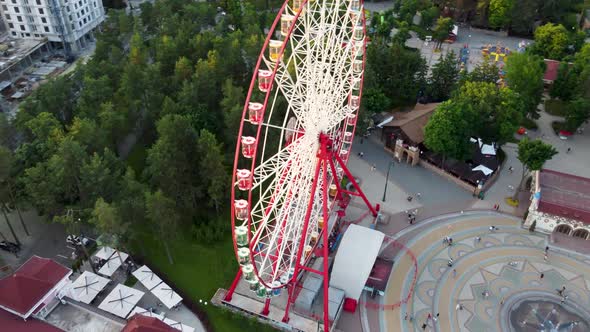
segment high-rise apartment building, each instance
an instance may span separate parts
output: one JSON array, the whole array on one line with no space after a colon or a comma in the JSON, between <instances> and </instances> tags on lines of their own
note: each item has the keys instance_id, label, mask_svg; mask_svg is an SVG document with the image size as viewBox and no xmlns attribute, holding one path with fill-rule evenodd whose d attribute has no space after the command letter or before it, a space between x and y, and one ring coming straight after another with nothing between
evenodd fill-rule
<instances>
[{"instance_id":1,"label":"high-rise apartment building","mask_svg":"<svg viewBox=\"0 0 590 332\"><path fill-rule=\"evenodd\" d=\"M0 10L9 35L14 38L46 38L51 42L64 44L65 48L74 52L84 47L92 32L104 19L104 9L101 0L0 0Z\"/></svg>"}]
</instances>

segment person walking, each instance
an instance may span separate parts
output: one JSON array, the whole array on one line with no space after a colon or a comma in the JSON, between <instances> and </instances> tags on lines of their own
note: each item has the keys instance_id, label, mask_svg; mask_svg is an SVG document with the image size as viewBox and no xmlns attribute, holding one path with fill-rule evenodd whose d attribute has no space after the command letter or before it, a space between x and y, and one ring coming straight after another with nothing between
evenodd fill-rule
<instances>
[{"instance_id":1,"label":"person walking","mask_svg":"<svg viewBox=\"0 0 590 332\"><path fill-rule=\"evenodd\" d=\"M437 313L433 318L434 322L437 322L440 315L440 313Z\"/></svg>"},{"instance_id":2,"label":"person walking","mask_svg":"<svg viewBox=\"0 0 590 332\"><path fill-rule=\"evenodd\" d=\"M546 253L544 256L544 261L547 261L548 260L548 256Z\"/></svg>"},{"instance_id":3,"label":"person walking","mask_svg":"<svg viewBox=\"0 0 590 332\"><path fill-rule=\"evenodd\" d=\"M421 193L420 192L416 193L417 200L418 199L422 198L421 197Z\"/></svg>"},{"instance_id":4,"label":"person walking","mask_svg":"<svg viewBox=\"0 0 590 332\"><path fill-rule=\"evenodd\" d=\"M408 320L408 313L405 313L404 320Z\"/></svg>"},{"instance_id":5,"label":"person walking","mask_svg":"<svg viewBox=\"0 0 590 332\"><path fill-rule=\"evenodd\" d=\"M566 153L568 153L568 155L571 151L571 147L568 147Z\"/></svg>"},{"instance_id":6,"label":"person walking","mask_svg":"<svg viewBox=\"0 0 590 332\"><path fill-rule=\"evenodd\" d=\"M547 254L549 250L549 246L546 246L545 249L545 254Z\"/></svg>"},{"instance_id":7,"label":"person walking","mask_svg":"<svg viewBox=\"0 0 590 332\"><path fill-rule=\"evenodd\" d=\"M453 278L456 278L457 273L456 269L453 269L452 274Z\"/></svg>"},{"instance_id":8,"label":"person walking","mask_svg":"<svg viewBox=\"0 0 590 332\"><path fill-rule=\"evenodd\" d=\"M475 242L477 243L481 242L481 238L482 237L478 236L476 237L475 238Z\"/></svg>"},{"instance_id":9,"label":"person walking","mask_svg":"<svg viewBox=\"0 0 590 332\"><path fill-rule=\"evenodd\" d=\"M541 273L540 276L541 281L544 277L544 273Z\"/></svg>"},{"instance_id":10,"label":"person walking","mask_svg":"<svg viewBox=\"0 0 590 332\"><path fill-rule=\"evenodd\" d=\"M562 289L558 289L557 292L559 296L563 296L564 292L566 288L567 287L563 286Z\"/></svg>"},{"instance_id":11,"label":"person walking","mask_svg":"<svg viewBox=\"0 0 590 332\"><path fill-rule=\"evenodd\" d=\"M453 242L453 240L450 236L448 239L448 246L452 246Z\"/></svg>"}]
</instances>

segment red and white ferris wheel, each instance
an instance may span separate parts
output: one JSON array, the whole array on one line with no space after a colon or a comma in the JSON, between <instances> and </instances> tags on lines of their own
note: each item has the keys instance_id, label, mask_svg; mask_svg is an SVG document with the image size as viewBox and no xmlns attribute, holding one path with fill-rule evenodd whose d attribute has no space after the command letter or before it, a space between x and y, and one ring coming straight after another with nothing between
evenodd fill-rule
<instances>
[{"instance_id":1,"label":"red and white ferris wheel","mask_svg":"<svg viewBox=\"0 0 590 332\"><path fill-rule=\"evenodd\" d=\"M289 288L289 298L283 321L288 321L294 286L302 269L310 271L306 264L317 247L324 257L323 272L315 271L324 277L324 299L328 296L328 221L330 215L345 195L361 196L373 214L378 213L362 193L346 166L353 140L361 97L366 45L364 12L362 0L287 0L283 5L269 32L258 60L244 107L235 156L231 198L233 205L231 217L234 246L240 269L226 297L230 301L238 281L243 277L253 291L267 300L263 314L267 314L271 296L284 287ZM351 193L340 186L345 175L357 190ZM327 304L324 300L324 322L327 332L329 323Z\"/></svg>"}]
</instances>

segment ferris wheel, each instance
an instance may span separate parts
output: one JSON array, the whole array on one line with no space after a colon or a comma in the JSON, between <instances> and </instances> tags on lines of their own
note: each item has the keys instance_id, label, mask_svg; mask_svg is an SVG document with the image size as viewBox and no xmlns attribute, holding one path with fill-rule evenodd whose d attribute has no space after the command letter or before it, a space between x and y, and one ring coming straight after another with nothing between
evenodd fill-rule
<instances>
[{"instance_id":1,"label":"ferris wheel","mask_svg":"<svg viewBox=\"0 0 590 332\"><path fill-rule=\"evenodd\" d=\"M375 216L377 212L369 203L346 167L354 135L361 97L365 55L365 22L362 0L287 0L280 9L267 37L258 60L248 93L238 135L232 183L232 230L236 255L241 268L229 294L230 299L238 279L242 276L259 297L267 299L266 311L271 298L286 286L293 285L315 250L323 249L324 263L324 280L327 280L328 224L330 214L346 194L353 194L340 187L344 175L352 183ZM325 306L324 325L328 325L327 310ZM288 319L289 300L285 316ZM325 282L325 293L327 297L327 282Z\"/></svg>"}]
</instances>

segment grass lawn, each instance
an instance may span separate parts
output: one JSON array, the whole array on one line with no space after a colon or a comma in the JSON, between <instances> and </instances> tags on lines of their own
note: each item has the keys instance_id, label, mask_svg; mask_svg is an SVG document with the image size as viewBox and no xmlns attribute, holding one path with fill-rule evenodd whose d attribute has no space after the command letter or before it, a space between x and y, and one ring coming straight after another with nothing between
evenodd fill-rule
<instances>
[{"instance_id":1,"label":"grass lawn","mask_svg":"<svg viewBox=\"0 0 590 332\"><path fill-rule=\"evenodd\" d=\"M171 248L174 261L173 265L169 264L164 249L160 243L152 237L145 237L143 243L147 253L147 260L165 273L170 280L178 287L189 293L193 300L201 300L209 302L218 288L228 288L235 276L238 266L233 252L232 235L228 235L223 242L216 243L212 245L201 245L185 239L178 239ZM209 304L205 309L215 330L222 332L245 331L259 332L276 331L268 326L260 324L252 319L248 319L238 314L234 314Z\"/></svg>"},{"instance_id":2,"label":"grass lawn","mask_svg":"<svg viewBox=\"0 0 590 332\"><path fill-rule=\"evenodd\" d=\"M136 175L140 175L145 167L147 155L147 148L142 144L139 141L133 148L129 154L127 158L127 165L131 167L135 171Z\"/></svg>"},{"instance_id":3,"label":"grass lawn","mask_svg":"<svg viewBox=\"0 0 590 332\"><path fill-rule=\"evenodd\" d=\"M552 99L550 100L546 100L545 103L545 111L550 114L556 116L563 116L563 118L566 114L566 107L567 103L563 101L559 100Z\"/></svg>"}]
</instances>

